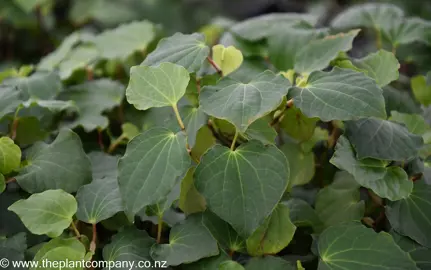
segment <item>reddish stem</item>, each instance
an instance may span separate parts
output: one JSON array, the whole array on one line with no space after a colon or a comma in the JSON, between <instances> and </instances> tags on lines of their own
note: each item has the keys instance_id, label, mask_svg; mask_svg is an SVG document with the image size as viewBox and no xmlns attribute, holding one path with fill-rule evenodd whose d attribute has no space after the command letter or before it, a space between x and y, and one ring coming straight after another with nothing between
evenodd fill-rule
<instances>
[{"instance_id":1,"label":"reddish stem","mask_svg":"<svg viewBox=\"0 0 431 270\"><path fill-rule=\"evenodd\" d=\"M208 56L207 59L208 61L214 68L219 74L222 78L223 77L223 73L219 66L214 62L212 58Z\"/></svg>"},{"instance_id":2,"label":"reddish stem","mask_svg":"<svg viewBox=\"0 0 431 270\"><path fill-rule=\"evenodd\" d=\"M97 233L97 229L96 224L92 224L92 240L90 244L90 251L94 253L96 249Z\"/></svg>"},{"instance_id":3,"label":"reddish stem","mask_svg":"<svg viewBox=\"0 0 431 270\"><path fill-rule=\"evenodd\" d=\"M103 143L103 139L102 132L99 128L98 131L98 143L102 151L104 151L105 147Z\"/></svg>"}]
</instances>

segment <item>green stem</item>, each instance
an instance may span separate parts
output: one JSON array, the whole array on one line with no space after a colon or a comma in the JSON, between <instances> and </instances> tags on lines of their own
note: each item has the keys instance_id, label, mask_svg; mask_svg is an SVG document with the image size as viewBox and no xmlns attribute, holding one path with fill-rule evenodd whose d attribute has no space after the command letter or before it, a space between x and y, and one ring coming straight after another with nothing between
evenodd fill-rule
<instances>
[{"instance_id":1,"label":"green stem","mask_svg":"<svg viewBox=\"0 0 431 270\"><path fill-rule=\"evenodd\" d=\"M15 112L13 120L10 131L9 137L13 140L15 140L16 136L17 126L18 128L19 119L18 114L22 107L20 106L19 105Z\"/></svg>"},{"instance_id":2,"label":"green stem","mask_svg":"<svg viewBox=\"0 0 431 270\"><path fill-rule=\"evenodd\" d=\"M174 111L179 125L181 129L181 130L185 131L185 126L183 122L179 113L178 107L177 104L173 104L175 105L172 105L172 107Z\"/></svg>"},{"instance_id":3,"label":"green stem","mask_svg":"<svg viewBox=\"0 0 431 270\"><path fill-rule=\"evenodd\" d=\"M74 221L72 221L71 224L71 226L77 238L80 238L81 236L80 232L79 231L74 223Z\"/></svg>"},{"instance_id":4,"label":"green stem","mask_svg":"<svg viewBox=\"0 0 431 270\"><path fill-rule=\"evenodd\" d=\"M239 133L237 130L234 137L230 148L232 152L235 148L235 146Z\"/></svg>"},{"instance_id":5,"label":"green stem","mask_svg":"<svg viewBox=\"0 0 431 270\"><path fill-rule=\"evenodd\" d=\"M379 28L376 28L376 45L378 49L381 49L382 47L382 41L381 32Z\"/></svg>"},{"instance_id":6,"label":"green stem","mask_svg":"<svg viewBox=\"0 0 431 270\"><path fill-rule=\"evenodd\" d=\"M162 217L159 216L158 219L157 235L157 240L156 240L159 245L161 241L162 228L163 226L163 221Z\"/></svg>"},{"instance_id":7,"label":"green stem","mask_svg":"<svg viewBox=\"0 0 431 270\"><path fill-rule=\"evenodd\" d=\"M121 134L121 136L117 138L117 139L112 142L107 151L107 153L111 154L118 146L123 140L124 138Z\"/></svg>"}]
</instances>

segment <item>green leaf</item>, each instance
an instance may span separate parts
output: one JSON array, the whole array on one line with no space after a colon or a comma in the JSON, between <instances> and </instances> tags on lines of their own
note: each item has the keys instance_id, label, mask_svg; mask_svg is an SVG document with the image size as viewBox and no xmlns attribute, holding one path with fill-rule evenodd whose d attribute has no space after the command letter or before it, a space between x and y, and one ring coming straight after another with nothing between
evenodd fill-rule
<instances>
[{"instance_id":1,"label":"green leaf","mask_svg":"<svg viewBox=\"0 0 431 270\"><path fill-rule=\"evenodd\" d=\"M99 57L99 52L94 45L81 45L74 48L69 52L67 56L58 66L59 74L62 80L66 80L70 78L74 73L74 72L79 70L83 70L96 61Z\"/></svg>"},{"instance_id":2,"label":"green leaf","mask_svg":"<svg viewBox=\"0 0 431 270\"><path fill-rule=\"evenodd\" d=\"M31 195L27 200L20 200L11 205L11 206L7 209L16 213L27 228L34 234L40 235L45 234L53 238L62 234L63 230L69 227L73 216L77 210L77 203L74 197L62 190L57 189L55 190L48 190L41 193Z\"/></svg>"},{"instance_id":3,"label":"green leaf","mask_svg":"<svg viewBox=\"0 0 431 270\"><path fill-rule=\"evenodd\" d=\"M157 203L161 200L171 191L178 179L184 176L191 165L191 161L186 148L186 140L185 135L182 131L176 134L169 130L164 128L153 128L139 135L130 141L127 147L125 155L119 160L119 185L126 209L130 212L137 213L145 206Z\"/></svg>"},{"instance_id":4,"label":"green leaf","mask_svg":"<svg viewBox=\"0 0 431 270\"><path fill-rule=\"evenodd\" d=\"M191 154L192 158L196 160L200 160L203 154L207 152L207 150L214 146L216 143L216 139L208 126L204 126L198 131L196 139L196 143L192 149Z\"/></svg>"},{"instance_id":5,"label":"green leaf","mask_svg":"<svg viewBox=\"0 0 431 270\"><path fill-rule=\"evenodd\" d=\"M415 264L408 254L401 250L396 244L390 235L385 232L376 233L373 229L367 228L358 222L349 222L330 227L323 232L318 239L319 265L319 269L376 269L380 268L393 269L417 269Z\"/></svg>"},{"instance_id":6,"label":"green leaf","mask_svg":"<svg viewBox=\"0 0 431 270\"><path fill-rule=\"evenodd\" d=\"M68 192L76 192L79 187L91 181L91 164L83 149L79 136L70 130L62 130L54 141L50 145L43 142L38 142L25 152L27 165L19 170L19 174L15 177L19 185L25 190L30 193L35 193L44 191L50 189L62 189Z\"/></svg>"},{"instance_id":7,"label":"green leaf","mask_svg":"<svg viewBox=\"0 0 431 270\"><path fill-rule=\"evenodd\" d=\"M408 114L417 113L422 113L422 109L419 107L417 105L411 94L406 91L400 90L397 89L388 85L383 88L383 94L385 99L386 107L386 111L389 116L391 111L397 111L403 113L410 113Z\"/></svg>"},{"instance_id":8,"label":"green leaf","mask_svg":"<svg viewBox=\"0 0 431 270\"><path fill-rule=\"evenodd\" d=\"M321 127L316 127L314 131L313 136L307 141L301 143L301 147L304 153L308 153L312 151L314 146L320 141L328 141L329 137L329 135L328 130L320 128Z\"/></svg>"},{"instance_id":9,"label":"green leaf","mask_svg":"<svg viewBox=\"0 0 431 270\"><path fill-rule=\"evenodd\" d=\"M221 270L244 270L245 268L240 264L234 261L225 261L220 264L218 269Z\"/></svg>"},{"instance_id":10,"label":"green leaf","mask_svg":"<svg viewBox=\"0 0 431 270\"><path fill-rule=\"evenodd\" d=\"M315 234L316 233L320 233L324 229L324 225L317 214L315 210L306 202L300 199L292 198L287 201L282 203L286 204L289 208L290 212L290 218L294 225L298 227L312 227Z\"/></svg>"},{"instance_id":11,"label":"green leaf","mask_svg":"<svg viewBox=\"0 0 431 270\"><path fill-rule=\"evenodd\" d=\"M295 87L291 88L289 93L294 99L294 103L307 117L319 117L322 121L341 120L351 120L368 117L386 118L385 106L382 91L373 80L362 73L350 70L335 68L330 72L326 72L316 71L309 75L307 83L304 87Z\"/></svg>"},{"instance_id":12,"label":"green leaf","mask_svg":"<svg viewBox=\"0 0 431 270\"><path fill-rule=\"evenodd\" d=\"M8 83L15 85L18 90L22 92L22 97L26 100L32 98L44 100L48 100L53 99L59 94L62 89L62 86L60 78L57 73L53 72L47 73L46 71L41 73L36 73L28 77L15 79Z\"/></svg>"},{"instance_id":13,"label":"green leaf","mask_svg":"<svg viewBox=\"0 0 431 270\"><path fill-rule=\"evenodd\" d=\"M401 161L410 159L416 156L419 148L423 145L423 140L421 136L410 134L406 128L396 123L384 120L372 118L355 121L350 121L345 123L346 127L346 136L355 148L357 157L358 159L371 158L386 160Z\"/></svg>"},{"instance_id":14,"label":"green leaf","mask_svg":"<svg viewBox=\"0 0 431 270\"><path fill-rule=\"evenodd\" d=\"M408 175L402 168L396 167L387 167L388 162L380 160L369 158L358 160L355 155L354 149L346 137L342 136L338 139L334 155L331 159L330 162L339 168L346 171L351 174L360 185L373 190L378 195L383 198L387 198L393 201L402 199L408 197L412 191L413 187L413 182L408 179Z\"/></svg>"},{"instance_id":15,"label":"green leaf","mask_svg":"<svg viewBox=\"0 0 431 270\"><path fill-rule=\"evenodd\" d=\"M179 110L181 116L183 120L187 134L187 140L190 147L194 147L196 143L196 139L199 129L203 126L207 124L208 119L207 115L203 112L201 108L188 105L184 106L181 106Z\"/></svg>"},{"instance_id":16,"label":"green leaf","mask_svg":"<svg viewBox=\"0 0 431 270\"><path fill-rule=\"evenodd\" d=\"M103 152L92 152L88 154L88 156L92 165L92 173L93 179L113 178L117 178L118 172L118 168L117 168L119 157L117 156L112 156L107 154Z\"/></svg>"},{"instance_id":17,"label":"green leaf","mask_svg":"<svg viewBox=\"0 0 431 270\"><path fill-rule=\"evenodd\" d=\"M186 215L190 214L205 211L206 207L206 203L205 199L196 189L194 182L194 177L195 167L191 167L188 171L186 175L183 179L181 183L181 189L179 201L179 207Z\"/></svg>"},{"instance_id":18,"label":"green leaf","mask_svg":"<svg viewBox=\"0 0 431 270\"><path fill-rule=\"evenodd\" d=\"M253 256L259 256L269 254L276 254L288 246L292 240L297 227L291 222L289 214L289 208L283 204L278 204L277 206L271 214L265 221L247 240L247 252Z\"/></svg>"},{"instance_id":19,"label":"green leaf","mask_svg":"<svg viewBox=\"0 0 431 270\"><path fill-rule=\"evenodd\" d=\"M269 256L264 256L266 257L256 258L252 258L247 264L245 268L247 270L259 270L263 269L280 270L293 270L296 268L295 267L285 260L279 257Z\"/></svg>"},{"instance_id":20,"label":"green leaf","mask_svg":"<svg viewBox=\"0 0 431 270\"><path fill-rule=\"evenodd\" d=\"M253 139L258 140L265 144L274 144L277 136L277 133L274 128L270 126L270 116L268 115L266 116L258 119L251 124L247 129L244 135L248 140L249 140Z\"/></svg>"},{"instance_id":21,"label":"green leaf","mask_svg":"<svg viewBox=\"0 0 431 270\"><path fill-rule=\"evenodd\" d=\"M227 261L231 260L231 259L225 252L221 251L219 255L207 258L202 259L196 262L189 264L182 265L182 267L186 270L219 270L219 265L224 262Z\"/></svg>"},{"instance_id":22,"label":"green leaf","mask_svg":"<svg viewBox=\"0 0 431 270\"><path fill-rule=\"evenodd\" d=\"M159 218L163 218L166 211L170 209L174 202L178 200L180 196L181 188L181 184L182 183L178 182L176 184L171 190L168 195L155 204L151 205L147 207L146 212L149 212L151 216L156 216Z\"/></svg>"},{"instance_id":23,"label":"green leaf","mask_svg":"<svg viewBox=\"0 0 431 270\"><path fill-rule=\"evenodd\" d=\"M3 260L3 262L6 258L9 262L9 267L2 264L2 269L10 270L15 269L25 269L23 266L19 267L13 265L11 262L25 261L25 252L27 249L26 237L26 233L22 232L6 238L0 238L0 256Z\"/></svg>"},{"instance_id":24,"label":"green leaf","mask_svg":"<svg viewBox=\"0 0 431 270\"><path fill-rule=\"evenodd\" d=\"M320 219L327 227L339 224L346 221L361 220L364 215L365 209L365 202L360 200L360 195L359 184L355 182L355 181L349 173L345 172L337 172L332 183L319 191L316 197L315 207L316 212Z\"/></svg>"},{"instance_id":25,"label":"green leaf","mask_svg":"<svg viewBox=\"0 0 431 270\"><path fill-rule=\"evenodd\" d=\"M180 264L193 262L203 258L214 256L219 254L219 250L216 241L207 229L202 223L202 219L201 215L195 215L189 216L183 223L175 225L170 231L169 240L169 244L154 245L151 249L150 253L152 258L157 261L167 261L167 265L175 266Z\"/></svg>"},{"instance_id":26,"label":"green leaf","mask_svg":"<svg viewBox=\"0 0 431 270\"><path fill-rule=\"evenodd\" d=\"M202 221L204 225L209 231L223 249L227 249L231 252L245 252L245 246L246 244L245 239L241 238L233 228L226 222L221 219L216 215L209 211L205 211L202 215Z\"/></svg>"},{"instance_id":27,"label":"green leaf","mask_svg":"<svg viewBox=\"0 0 431 270\"><path fill-rule=\"evenodd\" d=\"M1 119L6 115L15 111L17 107L21 104L23 99L22 94L20 91L16 91L15 87L9 86L0 85L0 119Z\"/></svg>"},{"instance_id":28,"label":"green leaf","mask_svg":"<svg viewBox=\"0 0 431 270\"><path fill-rule=\"evenodd\" d=\"M63 111L67 109L70 109L70 111L77 111L78 108L76 107L74 102L72 101L68 101L50 100L46 100L30 99L23 103L22 102L22 106L26 108L30 108L35 106L39 106L40 107L45 108L53 112L59 112Z\"/></svg>"},{"instance_id":29,"label":"green leaf","mask_svg":"<svg viewBox=\"0 0 431 270\"><path fill-rule=\"evenodd\" d=\"M300 73L312 73L310 72L321 70L327 67L331 61L337 57L340 52L346 52L352 49L352 44L354 39L358 34L361 30L352 30L347 33L342 33L332 36L328 36L322 39L312 41L301 50L297 54L295 59L294 70Z\"/></svg>"},{"instance_id":30,"label":"green leaf","mask_svg":"<svg viewBox=\"0 0 431 270\"><path fill-rule=\"evenodd\" d=\"M15 144L13 140L8 137L1 137L0 140L0 173L5 175L10 173L15 170L16 170L20 167L21 159L21 151L20 147Z\"/></svg>"},{"instance_id":31,"label":"green leaf","mask_svg":"<svg viewBox=\"0 0 431 270\"><path fill-rule=\"evenodd\" d=\"M84 245L75 237L71 238L63 238L59 237L54 239L43 245L41 249L37 252L33 260L34 262L38 262L38 265L43 265L43 261L48 266L43 269L52 270L57 270L60 263L73 262L80 262L85 260L86 250ZM85 269L76 264L75 263L76 267L69 267L66 269L76 270L80 270ZM29 269L33 270L39 269L36 267ZM51 262L51 265L48 263Z\"/></svg>"},{"instance_id":32,"label":"green leaf","mask_svg":"<svg viewBox=\"0 0 431 270\"><path fill-rule=\"evenodd\" d=\"M214 61L222 71L223 72L223 76L226 76L236 70L240 67L243 61L243 56L240 50L237 49L233 46L226 47L220 44L213 46L212 50L213 58Z\"/></svg>"},{"instance_id":33,"label":"green leaf","mask_svg":"<svg viewBox=\"0 0 431 270\"><path fill-rule=\"evenodd\" d=\"M0 173L0 194L3 193L3 192L6 188L6 180L3 174Z\"/></svg>"},{"instance_id":34,"label":"green leaf","mask_svg":"<svg viewBox=\"0 0 431 270\"><path fill-rule=\"evenodd\" d=\"M257 76L251 81L247 83L240 82L227 77L222 78L216 86L205 86L200 95L200 105L203 111L212 116L226 120L235 125L238 131L245 132L248 126L258 119L262 117L278 107L281 103L283 98L287 93L288 88L290 85L289 81L280 75L276 75L270 71L265 71Z\"/></svg>"},{"instance_id":35,"label":"green leaf","mask_svg":"<svg viewBox=\"0 0 431 270\"><path fill-rule=\"evenodd\" d=\"M118 212L123 211L121 196L118 185L117 178L109 177L102 179L96 179L90 184L82 186L78 191L76 197L78 204L78 209L76 215L79 220L92 224L96 224L113 216Z\"/></svg>"},{"instance_id":36,"label":"green leaf","mask_svg":"<svg viewBox=\"0 0 431 270\"><path fill-rule=\"evenodd\" d=\"M19 7L27 13L29 13L37 7L45 4L50 1L48 0L13 0Z\"/></svg>"},{"instance_id":37,"label":"green leaf","mask_svg":"<svg viewBox=\"0 0 431 270\"><path fill-rule=\"evenodd\" d=\"M286 70L293 69L295 64L295 59L298 52L310 43L317 35L317 31L308 29L300 29L289 27L290 28L281 29L272 35L268 37L268 44L269 58L272 64L279 70Z\"/></svg>"},{"instance_id":38,"label":"green leaf","mask_svg":"<svg viewBox=\"0 0 431 270\"><path fill-rule=\"evenodd\" d=\"M316 125L318 118L309 118L302 113L299 109L293 107L286 110L283 117L281 122L281 126L286 133L291 137L299 141L307 141L313 136Z\"/></svg>"},{"instance_id":39,"label":"green leaf","mask_svg":"<svg viewBox=\"0 0 431 270\"><path fill-rule=\"evenodd\" d=\"M132 54L137 51L144 51L152 40L155 38L155 32L154 25L148 21L135 22L137 21L121 25L114 29L107 30L95 37L94 41L95 47L99 50L101 58L113 60L111 59L123 60Z\"/></svg>"},{"instance_id":40,"label":"green leaf","mask_svg":"<svg viewBox=\"0 0 431 270\"><path fill-rule=\"evenodd\" d=\"M367 70L367 75L375 80L380 87L386 86L391 82L396 80L399 78L399 74L398 69L401 67L397 59L393 53L383 50L379 50L378 52L370 54L365 57L354 62L357 67L363 70Z\"/></svg>"},{"instance_id":41,"label":"green leaf","mask_svg":"<svg viewBox=\"0 0 431 270\"><path fill-rule=\"evenodd\" d=\"M404 13L401 9L394 5L385 3L366 3L368 4L357 5L345 10L336 16L331 23L332 27L340 29L347 29L351 28L362 27L380 29L387 29L391 26L398 20L404 16Z\"/></svg>"},{"instance_id":42,"label":"green leaf","mask_svg":"<svg viewBox=\"0 0 431 270\"><path fill-rule=\"evenodd\" d=\"M394 202L388 202L386 209L386 214L391 225L394 230L401 234L409 237L425 247L431 248L431 223L429 218L431 214L430 212L431 198L431 186L426 184L422 179L414 183L413 192L405 199Z\"/></svg>"},{"instance_id":43,"label":"green leaf","mask_svg":"<svg viewBox=\"0 0 431 270\"><path fill-rule=\"evenodd\" d=\"M431 83L427 81L426 77L422 75L417 75L411 79L411 88L416 99L418 101L425 106L429 106L431 103Z\"/></svg>"},{"instance_id":44,"label":"green leaf","mask_svg":"<svg viewBox=\"0 0 431 270\"><path fill-rule=\"evenodd\" d=\"M162 63L156 67L148 66L135 66L131 68L130 82L126 90L127 101L139 110L144 110L155 107L175 106L177 103L185 93L190 79L188 72L186 69L178 65L170 63Z\"/></svg>"},{"instance_id":45,"label":"green leaf","mask_svg":"<svg viewBox=\"0 0 431 270\"><path fill-rule=\"evenodd\" d=\"M259 16L246 20L234 25L230 30L232 32L242 38L248 40L253 41L257 41L277 33L280 31L278 30L288 27L298 27L302 25L310 27L316 24L318 19L316 16L310 14L288 13L275 13L273 14L268 14Z\"/></svg>"},{"instance_id":46,"label":"green leaf","mask_svg":"<svg viewBox=\"0 0 431 270\"><path fill-rule=\"evenodd\" d=\"M295 186L307 184L314 177L315 169L314 152L304 152L300 145L293 143L287 142L279 148L284 154L288 160L290 167L290 178L288 190Z\"/></svg>"},{"instance_id":47,"label":"green leaf","mask_svg":"<svg viewBox=\"0 0 431 270\"><path fill-rule=\"evenodd\" d=\"M404 251L409 253L411 257L415 262L419 269L426 269L431 263L431 249L426 248L418 244L414 241L407 237L402 236L392 231L391 234L394 239L394 240Z\"/></svg>"},{"instance_id":48,"label":"green leaf","mask_svg":"<svg viewBox=\"0 0 431 270\"><path fill-rule=\"evenodd\" d=\"M140 134L138 127L137 127L131 123L125 123L121 125L122 131L122 132L121 136L129 140L133 139L135 137Z\"/></svg>"},{"instance_id":49,"label":"green leaf","mask_svg":"<svg viewBox=\"0 0 431 270\"><path fill-rule=\"evenodd\" d=\"M388 119L391 121L400 123L405 125L408 130L413 134L419 135L423 135L427 132L431 131L431 127L430 126L421 115L415 114L408 114L400 113L396 111L392 111L391 113L391 117Z\"/></svg>"},{"instance_id":50,"label":"green leaf","mask_svg":"<svg viewBox=\"0 0 431 270\"><path fill-rule=\"evenodd\" d=\"M74 86L61 93L58 99L65 100L69 100L74 101L79 110L79 115L75 120L67 124L68 127L73 128L81 125L88 133L98 128L102 128L103 129L107 127L109 122L107 117L100 115L105 111L113 109L115 107L120 105L123 99L124 91L123 85L118 82L107 79L99 79Z\"/></svg>"},{"instance_id":51,"label":"green leaf","mask_svg":"<svg viewBox=\"0 0 431 270\"><path fill-rule=\"evenodd\" d=\"M201 67L203 63L210 53L210 48L205 43L205 39L204 35L196 33L188 35L186 35L179 33L177 33L172 36L162 39L158 44L157 48L151 53L147 57L141 65L154 66L166 62L170 62L184 67L191 73L198 71Z\"/></svg>"},{"instance_id":52,"label":"green leaf","mask_svg":"<svg viewBox=\"0 0 431 270\"><path fill-rule=\"evenodd\" d=\"M124 270L129 269L131 263L134 263L134 267L131 269L138 269L138 261L152 261L150 256L150 252L151 246L155 245L155 240L148 235L146 231L142 230L138 230L133 227L128 227L123 230L112 237L112 241L103 248L103 259L108 262L111 263L115 262L117 266L113 269ZM126 262L126 261L130 264L127 267L117 267L120 265L125 265L121 263Z\"/></svg>"},{"instance_id":53,"label":"green leaf","mask_svg":"<svg viewBox=\"0 0 431 270\"><path fill-rule=\"evenodd\" d=\"M401 18L398 20L394 21L392 25L383 31L383 36L391 42L393 47L395 48L402 44L407 44L412 43L417 41L425 43L430 44L429 36L427 36L427 32L430 28L430 22L419 18L411 17L413 18Z\"/></svg>"},{"instance_id":54,"label":"green leaf","mask_svg":"<svg viewBox=\"0 0 431 270\"><path fill-rule=\"evenodd\" d=\"M228 148L219 145L215 146L204 155L195 172L195 184L197 189L206 199L208 208L224 220L231 224L236 231L243 237L249 237L273 210L282 196L288 184L289 166L286 157L274 146L265 146L257 141L251 141L242 145L233 151ZM256 201L261 202L256 205Z\"/></svg>"}]
</instances>

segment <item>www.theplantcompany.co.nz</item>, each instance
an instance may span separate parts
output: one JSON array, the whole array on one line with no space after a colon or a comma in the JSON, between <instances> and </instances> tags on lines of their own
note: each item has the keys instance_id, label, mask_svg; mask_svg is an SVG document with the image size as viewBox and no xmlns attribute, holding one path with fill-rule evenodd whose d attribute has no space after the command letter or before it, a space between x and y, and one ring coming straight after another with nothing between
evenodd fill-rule
<instances>
[{"instance_id":1,"label":"www.theplantcompany.co.nz","mask_svg":"<svg viewBox=\"0 0 431 270\"><path fill-rule=\"evenodd\" d=\"M70 260L68 259L56 261L51 261L47 259L44 259L40 261L11 261L3 257L0 261L0 268L6 269L12 266L12 268L22 268L29 269L42 268L40 269L52 268L61 270L62 269L77 269L81 268L86 269L127 269L129 270L136 269L168 268L167 261L104 261L76 260Z\"/></svg>"}]
</instances>

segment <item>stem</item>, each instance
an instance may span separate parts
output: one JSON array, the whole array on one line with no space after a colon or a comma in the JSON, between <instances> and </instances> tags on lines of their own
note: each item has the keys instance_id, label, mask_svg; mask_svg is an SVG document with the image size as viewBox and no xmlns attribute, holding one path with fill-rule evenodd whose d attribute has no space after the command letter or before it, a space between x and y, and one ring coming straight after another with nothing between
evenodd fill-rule
<instances>
[{"instance_id":1,"label":"stem","mask_svg":"<svg viewBox=\"0 0 431 270\"><path fill-rule=\"evenodd\" d=\"M19 123L19 119L18 114L22 107L20 105L16 110L14 116L10 131L9 137L13 140L15 140L16 136L17 128Z\"/></svg>"},{"instance_id":2,"label":"stem","mask_svg":"<svg viewBox=\"0 0 431 270\"><path fill-rule=\"evenodd\" d=\"M71 227L73 230L77 238L80 238L81 236L81 235L74 222L72 221L71 223Z\"/></svg>"},{"instance_id":3,"label":"stem","mask_svg":"<svg viewBox=\"0 0 431 270\"><path fill-rule=\"evenodd\" d=\"M157 240L156 240L159 245L161 242L161 237L163 225L163 221L162 217L159 216L158 219L157 234Z\"/></svg>"},{"instance_id":4,"label":"stem","mask_svg":"<svg viewBox=\"0 0 431 270\"><path fill-rule=\"evenodd\" d=\"M122 136L119 137L115 140L112 142L107 151L107 153L111 154L118 146L123 141L124 137Z\"/></svg>"},{"instance_id":5,"label":"stem","mask_svg":"<svg viewBox=\"0 0 431 270\"><path fill-rule=\"evenodd\" d=\"M174 111L179 125L181 129L181 130L185 131L185 126L182 120L178 110L177 104L173 104L175 105L172 105L172 107Z\"/></svg>"},{"instance_id":6,"label":"stem","mask_svg":"<svg viewBox=\"0 0 431 270\"><path fill-rule=\"evenodd\" d=\"M234 250L230 250L228 256L232 258L235 252Z\"/></svg>"},{"instance_id":7,"label":"stem","mask_svg":"<svg viewBox=\"0 0 431 270\"><path fill-rule=\"evenodd\" d=\"M104 151L105 147L103 143L102 130L100 129L98 129L98 143L102 151Z\"/></svg>"},{"instance_id":8,"label":"stem","mask_svg":"<svg viewBox=\"0 0 431 270\"><path fill-rule=\"evenodd\" d=\"M238 138L239 132L237 131L236 130L235 135L232 142L231 147L230 146L231 151L234 151L237 138Z\"/></svg>"},{"instance_id":9,"label":"stem","mask_svg":"<svg viewBox=\"0 0 431 270\"><path fill-rule=\"evenodd\" d=\"M272 120L270 124L270 126L273 126L277 124L284 115L284 113L287 109L292 107L294 105L293 103L293 99L291 99L287 101L286 105L282 110L279 115Z\"/></svg>"},{"instance_id":10,"label":"stem","mask_svg":"<svg viewBox=\"0 0 431 270\"><path fill-rule=\"evenodd\" d=\"M223 77L223 73L219 66L216 64L210 56L208 56L207 59L208 61L214 68L221 77Z\"/></svg>"},{"instance_id":11,"label":"stem","mask_svg":"<svg viewBox=\"0 0 431 270\"><path fill-rule=\"evenodd\" d=\"M371 190L369 188L368 190L368 194L370 198L376 205L381 207L382 205L383 207L383 199L381 198Z\"/></svg>"},{"instance_id":12,"label":"stem","mask_svg":"<svg viewBox=\"0 0 431 270\"><path fill-rule=\"evenodd\" d=\"M381 32L379 28L376 28L376 45L378 49L381 49L382 47L382 43Z\"/></svg>"},{"instance_id":13,"label":"stem","mask_svg":"<svg viewBox=\"0 0 431 270\"><path fill-rule=\"evenodd\" d=\"M92 232L93 230L92 236L92 240L90 244L90 251L94 254L96 249L97 233L97 229L96 224L92 224Z\"/></svg>"},{"instance_id":14,"label":"stem","mask_svg":"<svg viewBox=\"0 0 431 270\"><path fill-rule=\"evenodd\" d=\"M88 67L86 67L87 80L90 81L92 81L94 78L94 73L92 68Z\"/></svg>"},{"instance_id":15,"label":"stem","mask_svg":"<svg viewBox=\"0 0 431 270\"><path fill-rule=\"evenodd\" d=\"M200 79L196 79L196 81L197 93L200 94L201 88L201 83Z\"/></svg>"}]
</instances>

